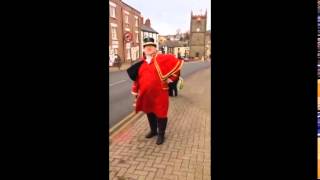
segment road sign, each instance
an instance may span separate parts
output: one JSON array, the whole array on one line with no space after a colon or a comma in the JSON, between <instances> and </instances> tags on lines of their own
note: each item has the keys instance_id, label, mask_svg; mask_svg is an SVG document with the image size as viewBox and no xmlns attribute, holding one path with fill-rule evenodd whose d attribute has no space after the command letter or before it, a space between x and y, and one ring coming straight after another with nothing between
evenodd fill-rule
<instances>
[{"instance_id":1,"label":"road sign","mask_svg":"<svg viewBox=\"0 0 320 180\"><path fill-rule=\"evenodd\" d=\"M127 31L124 35L124 40L127 42L131 42L132 40L132 33L128 32Z\"/></svg>"}]
</instances>

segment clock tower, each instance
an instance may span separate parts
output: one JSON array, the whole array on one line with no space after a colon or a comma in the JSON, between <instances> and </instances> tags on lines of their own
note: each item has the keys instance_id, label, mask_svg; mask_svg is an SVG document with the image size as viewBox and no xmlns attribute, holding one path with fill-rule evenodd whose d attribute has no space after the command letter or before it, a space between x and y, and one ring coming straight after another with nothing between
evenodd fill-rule
<instances>
[{"instance_id":1,"label":"clock tower","mask_svg":"<svg viewBox=\"0 0 320 180\"><path fill-rule=\"evenodd\" d=\"M204 15L194 15L192 11L191 14L190 33L190 45L189 43L190 49L190 57L192 57L196 59L201 59L202 57L206 58L206 53L205 45L207 17L207 10Z\"/></svg>"}]
</instances>

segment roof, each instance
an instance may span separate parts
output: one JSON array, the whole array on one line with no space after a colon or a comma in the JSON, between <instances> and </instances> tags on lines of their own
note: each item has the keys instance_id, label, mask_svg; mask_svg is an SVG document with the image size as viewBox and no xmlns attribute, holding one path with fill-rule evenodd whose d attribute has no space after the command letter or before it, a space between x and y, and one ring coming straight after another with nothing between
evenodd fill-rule
<instances>
[{"instance_id":1,"label":"roof","mask_svg":"<svg viewBox=\"0 0 320 180\"><path fill-rule=\"evenodd\" d=\"M121 2L122 4L130 8L131 8L131 10L138 12L140 15L141 13L141 12L129 5L122 1Z\"/></svg>"},{"instance_id":2,"label":"roof","mask_svg":"<svg viewBox=\"0 0 320 180\"><path fill-rule=\"evenodd\" d=\"M142 31L144 31L153 33L160 34L152 28L144 25L142 25L141 28Z\"/></svg>"},{"instance_id":3,"label":"roof","mask_svg":"<svg viewBox=\"0 0 320 180\"><path fill-rule=\"evenodd\" d=\"M187 46L187 43L182 42L178 41L169 41L171 40L167 41L163 44L169 47L183 47Z\"/></svg>"}]
</instances>

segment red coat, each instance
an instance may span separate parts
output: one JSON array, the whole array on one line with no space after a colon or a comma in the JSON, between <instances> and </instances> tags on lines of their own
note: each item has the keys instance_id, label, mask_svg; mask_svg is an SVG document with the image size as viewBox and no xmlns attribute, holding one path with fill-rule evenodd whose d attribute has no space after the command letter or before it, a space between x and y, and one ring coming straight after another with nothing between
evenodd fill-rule
<instances>
[{"instance_id":1,"label":"red coat","mask_svg":"<svg viewBox=\"0 0 320 180\"><path fill-rule=\"evenodd\" d=\"M144 61L139 69L137 78L134 82L132 88L132 94L138 95L136 103L136 112L141 111L147 113L154 112L158 118L166 118L167 116L169 104L168 87L167 79L174 81L178 78L177 74L183 65L183 61L179 60L172 55L157 54L153 57L149 65L143 58L142 61Z\"/></svg>"}]
</instances>

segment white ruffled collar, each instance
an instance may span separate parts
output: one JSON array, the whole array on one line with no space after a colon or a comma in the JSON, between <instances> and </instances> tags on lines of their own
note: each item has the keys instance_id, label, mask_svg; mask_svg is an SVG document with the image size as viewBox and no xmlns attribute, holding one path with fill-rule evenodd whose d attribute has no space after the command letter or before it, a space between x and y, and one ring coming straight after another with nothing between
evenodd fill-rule
<instances>
[{"instance_id":1,"label":"white ruffled collar","mask_svg":"<svg viewBox=\"0 0 320 180\"><path fill-rule=\"evenodd\" d=\"M146 56L146 61L149 65L151 63L152 57L153 56Z\"/></svg>"}]
</instances>

